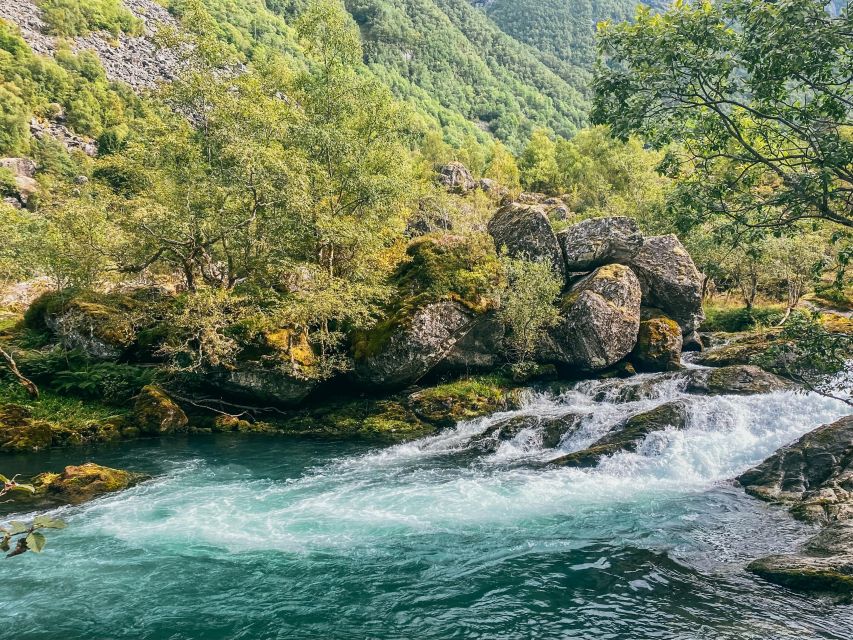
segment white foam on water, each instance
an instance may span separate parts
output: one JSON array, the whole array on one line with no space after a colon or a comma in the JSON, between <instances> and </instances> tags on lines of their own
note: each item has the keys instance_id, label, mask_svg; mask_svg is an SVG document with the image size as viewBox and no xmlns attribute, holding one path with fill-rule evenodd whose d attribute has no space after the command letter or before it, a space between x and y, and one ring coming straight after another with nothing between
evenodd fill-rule
<instances>
[{"instance_id":1,"label":"white foam on water","mask_svg":"<svg viewBox=\"0 0 853 640\"><path fill-rule=\"evenodd\" d=\"M822 396L785 391L753 396L688 396L674 377L639 376L628 381L584 382L561 394L531 394L521 409L463 423L438 435L360 455L336 460L289 481L247 480L195 461L158 480L83 507L73 524L84 530L106 532L130 544L145 547L164 542L246 551L260 548L293 551L380 545L384 537L435 532L462 532L482 527L515 526L535 518L574 517L622 509L706 490L746 470L801 435L850 411L845 404ZM551 468L542 463L565 452L583 448L630 416L674 399L687 402L689 419L685 430L668 429L649 435L634 452L616 453L592 469ZM557 418L571 414L582 415L580 428L556 449L546 450L535 427L525 428L490 454L483 454L471 444L489 428L513 418L528 416ZM614 402L629 384L643 385L647 392L631 402ZM471 456L460 464L447 460L459 454Z\"/></svg>"}]
</instances>

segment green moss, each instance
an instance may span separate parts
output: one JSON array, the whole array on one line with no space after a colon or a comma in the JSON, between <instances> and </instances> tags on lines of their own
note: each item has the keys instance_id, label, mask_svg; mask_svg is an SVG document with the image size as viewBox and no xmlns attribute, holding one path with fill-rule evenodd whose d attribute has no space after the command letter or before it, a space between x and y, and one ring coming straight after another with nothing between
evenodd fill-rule
<instances>
[{"instance_id":1,"label":"green moss","mask_svg":"<svg viewBox=\"0 0 853 640\"><path fill-rule=\"evenodd\" d=\"M418 417L430 423L444 427L452 426L460 421L471 419L499 411L517 407L519 403L519 391L511 380L498 376L484 376L462 379L422 390L409 396L408 405Z\"/></svg>"},{"instance_id":2,"label":"green moss","mask_svg":"<svg viewBox=\"0 0 853 640\"><path fill-rule=\"evenodd\" d=\"M487 234L478 233L465 236L446 234L432 234L416 238L407 247L407 258L391 279L396 291L394 300L389 304L384 318L370 330L356 335L353 342L354 355L358 359L367 358L380 352L392 337L408 324L416 311L425 305L444 300L454 300L476 313L483 313L493 308L496 302L493 296L501 281L502 270L491 238Z\"/></svg>"}]
</instances>

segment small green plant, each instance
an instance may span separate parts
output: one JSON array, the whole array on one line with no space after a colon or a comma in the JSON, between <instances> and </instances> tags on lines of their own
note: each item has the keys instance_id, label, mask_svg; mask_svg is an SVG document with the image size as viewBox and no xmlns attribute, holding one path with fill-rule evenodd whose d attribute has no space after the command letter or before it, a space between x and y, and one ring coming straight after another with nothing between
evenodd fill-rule
<instances>
[{"instance_id":1,"label":"small green plant","mask_svg":"<svg viewBox=\"0 0 853 640\"><path fill-rule=\"evenodd\" d=\"M29 551L40 553L46 544L46 539L41 529L60 529L66 526L64 521L44 515L36 516L31 522L13 521L4 526L0 526L0 551L7 553L6 558L17 556ZM23 492L35 493L35 489L32 485L18 483L15 476L10 479L0 474L0 497L13 492Z\"/></svg>"}]
</instances>

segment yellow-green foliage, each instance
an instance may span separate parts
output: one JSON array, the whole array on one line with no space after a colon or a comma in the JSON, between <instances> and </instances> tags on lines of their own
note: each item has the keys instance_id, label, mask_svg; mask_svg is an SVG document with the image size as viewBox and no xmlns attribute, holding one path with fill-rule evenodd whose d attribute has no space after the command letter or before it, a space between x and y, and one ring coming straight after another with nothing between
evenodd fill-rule
<instances>
[{"instance_id":1,"label":"yellow-green foliage","mask_svg":"<svg viewBox=\"0 0 853 640\"><path fill-rule=\"evenodd\" d=\"M33 150L29 129L29 121L33 115L45 117L56 114L58 105L65 113L69 127L79 134L97 137L107 128L118 125L140 109L141 102L129 88L109 83L96 55L87 51L76 54L67 49L60 49L53 58L35 54L19 35L19 29L0 19L0 155L22 154Z\"/></svg>"},{"instance_id":2,"label":"yellow-green foliage","mask_svg":"<svg viewBox=\"0 0 853 640\"><path fill-rule=\"evenodd\" d=\"M432 234L412 240L407 250L407 259L398 269L393 278L396 293L385 317L369 331L359 333L354 340L355 358L365 358L377 353L397 331L409 321L416 310L424 305L444 300L455 300L475 312L484 313L496 305L495 294L502 280L502 270L490 236L478 233L465 236L446 234Z\"/></svg>"},{"instance_id":3,"label":"yellow-green foliage","mask_svg":"<svg viewBox=\"0 0 853 640\"><path fill-rule=\"evenodd\" d=\"M126 9L120 0L37 0L37 4L42 12L41 16L47 25L50 34L62 36L70 36L85 35L92 31L106 30L116 36L122 32L138 36L142 31L142 22Z\"/></svg>"}]
</instances>

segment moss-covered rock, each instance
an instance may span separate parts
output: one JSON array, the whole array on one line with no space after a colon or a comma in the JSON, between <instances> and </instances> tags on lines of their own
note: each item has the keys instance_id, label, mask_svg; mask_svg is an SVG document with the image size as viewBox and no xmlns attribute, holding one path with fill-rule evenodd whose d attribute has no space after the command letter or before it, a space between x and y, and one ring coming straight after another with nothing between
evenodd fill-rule
<instances>
[{"instance_id":1,"label":"moss-covered rock","mask_svg":"<svg viewBox=\"0 0 853 640\"><path fill-rule=\"evenodd\" d=\"M631 360L639 370L652 372L677 370L681 368L681 355L683 344L682 332L679 324L658 310L652 309L644 309L639 328L637 343L631 355Z\"/></svg>"},{"instance_id":2,"label":"moss-covered rock","mask_svg":"<svg viewBox=\"0 0 853 640\"><path fill-rule=\"evenodd\" d=\"M651 433L664 430L668 428L683 429L687 423L687 411L684 402L671 402L659 406L651 410L633 416L611 432L585 449L567 454L551 461L550 464L572 467L591 467L597 465L603 457L624 451L635 451L641 441Z\"/></svg>"},{"instance_id":3,"label":"moss-covered rock","mask_svg":"<svg viewBox=\"0 0 853 640\"><path fill-rule=\"evenodd\" d=\"M407 405L418 418L432 424L442 427L452 426L459 422L501 411L517 408L520 403L520 391L510 381L496 377L464 378L463 379L418 391L408 396Z\"/></svg>"},{"instance_id":4,"label":"moss-covered rock","mask_svg":"<svg viewBox=\"0 0 853 640\"><path fill-rule=\"evenodd\" d=\"M710 395L724 395L729 394L738 395L759 394L787 390L795 387L792 383L760 368L752 365L737 365L711 369L697 369L687 372L685 390L689 393L694 393Z\"/></svg>"},{"instance_id":5,"label":"moss-covered rock","mask_svg":"<svg viewBox=\"0 0 853 640\"><path fill-rule=\"evenodd\" d=\"M547 264L558 274L564 276L566 270L564 256L545 209L541 206L513 203L503 207L493 216L488 225L488 230L494 241L496 248L500 251L505 249L510 256Z\"/></svg>"},{"instance_id":6,"label":"moss-covered rock","mask_svg":"<svg viewBox=\"0 0 853 640\"><path fill-rule=\"evenodd\" d=\"M135 342L142 323L143 304L137 298L117 293L105 294L87 291L45 294L35 301L26 312L24 319L26 327L38 331L49 331L68 349L79 349L93 359L113 360L122 356Z\"/></svg>"},{"instance_id":7,"label":"moss-covered rock","mask_svg":"<svg viewBox=\"0 0 853 640\"><path fill-rule=\"evenodd\" d=\"M45 421L33 419L32 414L29 409L23 406L14 404L0 405L0 451L15 453L40 451L50 447L53 439L53 432L49 423Z\"/></svg>"},{"instance_id":8,"label":"moss-covered rock","mask_svg":"<svg viewBox=\"0 0 853 640\"><path fill-rule=\"evenodd\" d=\"M41 496L53 502L68 504L79 504L90 500L104 494L123 490L147 478L147 476L102 466L92 463L87 463L77 466L67 466L61 474L51 473L42 474L33 479L33 485L36 489L37 496Z\"/></svg>"},{"instance_id":9,"label":"moss-covered rock","mask_svg":"<svg viewBox=\"0 0 853 640\"><path fill-rule=\"evenodd\" d=\"M185 431L189 421L185 413L162 388L156 385L148 385L142 389L135 402L132 417L133 422L142 434L153 435L162 435Z\"/></svg>"},{"instance_id":10,"label":"moss-covered rock","mask_svg":"<svg viewBox=\"0 0 853 640\"><path fill-rule=\"evenodd\" d=\"M743 334L715 334L715 345L694 357L694 362L704 366L718 367L736 365L753 364L772 347L779 344L779 330L774 330Z\"/></svg>"}]
</instances>

